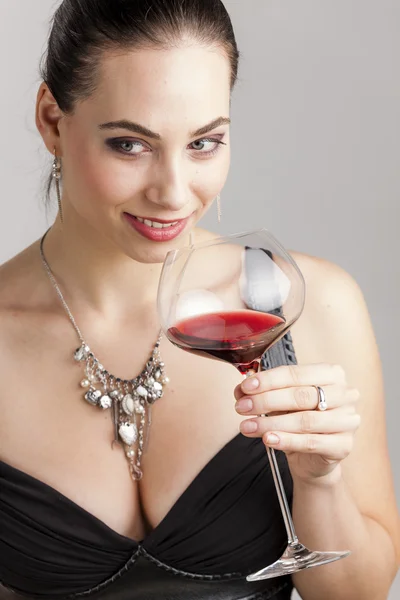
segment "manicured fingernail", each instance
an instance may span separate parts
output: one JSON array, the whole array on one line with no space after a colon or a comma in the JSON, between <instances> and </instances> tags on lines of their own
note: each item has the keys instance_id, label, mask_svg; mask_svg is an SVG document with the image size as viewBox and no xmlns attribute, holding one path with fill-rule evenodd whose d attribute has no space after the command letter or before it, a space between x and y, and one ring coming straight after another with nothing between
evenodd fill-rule
<instances>
[{"instance_id":1,"label":"manicured fingernail","mask_svg":"<svg viewBox=\"0 0 400 600\"><path fill-rule=\"evenodd\" d=\"M244 433L254 433L257 429L257 423L253 421L244 421L241 425L241 431Z\"/></svg>"},{"instance_id":2,"label":"manicured fingernail","mask_svg":"<svg viewBox=\"0 0 400 600\"><path fill-rule=\"evenodd\" d=\"M266 439L268 444L275 445L279 443L280 441L280 439L277 435L273 433L269 433Z\"/></svg>"},{"instance_id":3,"label":"manicured fingernail","mask_svg":"<svg viewBox=\"0 0 400 600\"><path fill-rule=\"evenodd\" d=\"M236 411L243 413L249 412L253 407L253 402L251 399L247 398L246 399L242 399L237 402L235 406Z\"/></svg>"},{"instance_id":4,"label":"manicured fingernail","mask_svg":"<svg viewBox=\"0 0 400 600\"><path fill-rule=\"evenodd\" d=\"M242 383L242 388L244 392L252 391L258 388L260 384L259 380L256 377L252 377L247 379Z\"/></svg>"}]
</instances>

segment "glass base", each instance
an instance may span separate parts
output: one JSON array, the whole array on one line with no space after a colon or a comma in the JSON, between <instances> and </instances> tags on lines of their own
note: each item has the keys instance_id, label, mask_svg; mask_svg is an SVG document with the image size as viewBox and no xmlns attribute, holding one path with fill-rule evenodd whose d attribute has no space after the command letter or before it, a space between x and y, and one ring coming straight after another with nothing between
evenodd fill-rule
<instances>
[{"instance_id":1,"label":"glass base","mask_svg":"<svg viewBox=\"0 0 400 600\"><path fill-rule=\"evenodd\" d=\"M255 573L250 575L246 578L248 582L257 581L291 574L301 570L318 566L342 559L349 555L350 551L323 552L319 551L311 551L297 541L288 545L282 556L274 563Z\"/></svg>"}]
</instances>

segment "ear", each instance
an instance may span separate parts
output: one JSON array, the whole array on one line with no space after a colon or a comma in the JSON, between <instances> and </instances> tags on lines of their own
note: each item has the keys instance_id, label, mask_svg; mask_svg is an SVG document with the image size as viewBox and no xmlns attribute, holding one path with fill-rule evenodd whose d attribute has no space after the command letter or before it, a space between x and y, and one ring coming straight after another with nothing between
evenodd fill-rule
<instances>
[{"instance_id":1,"label":"ear","mask_svg":"<svg viewBox=\"0 0 400 600\"><path fill-rule=\"evenodd\" d=\"M64 114L60 109L54 97L50 91L46 83L43 82L40 86L37 95L35 116L35 120L37 128L42 137L45 144L50 153L53 154L56 147L58 156L61 156L59 124L60 120L63 118Z\"/></svg>"}]
</instances>

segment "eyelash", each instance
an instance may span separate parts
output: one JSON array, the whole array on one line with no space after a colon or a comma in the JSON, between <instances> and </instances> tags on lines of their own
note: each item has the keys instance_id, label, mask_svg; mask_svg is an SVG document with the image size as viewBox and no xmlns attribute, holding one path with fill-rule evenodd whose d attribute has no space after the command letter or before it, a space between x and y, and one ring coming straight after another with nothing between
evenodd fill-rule
<instances>
[{"instance_id":1,"label":"eyelash","mask_svg":"<svg viewBox=\"0 0 400 600\"><path fill-rule=\"evenodd\" d=\"M207 156L212 156L216 154L219 150L221 145L226 145L225 141L224 143L221 138L212 138L208 137L210 138L201 138L192 142L192 144L200 142L211 142L216 144L215 148L213 150L206 152L198 151L200 155Z\"/></svg>"},{"instance_id":2,"label":"eyelash","mask_svg":"<svg viewBox=\"0 0 400 600\"><path fill-rule=\"evenodd\" d=\"M121 145L126 143L131 144L135 147L135 146L139 146L146 147L144 143L138 140L125 139L117 138L106 140L107 145L112 149L126 156L135 157L135 158L139 157L143 153L131 153L122 149ZM215 148L213 150L206 152L198 151L194 151L202 156L209 157L214 156L218 152L221 145L227 145L219 138L213 138L210 137L206 138L201 138L191 143L190 145L200 142L212 142L216 144Z\"/></svg>"}]
</instances>

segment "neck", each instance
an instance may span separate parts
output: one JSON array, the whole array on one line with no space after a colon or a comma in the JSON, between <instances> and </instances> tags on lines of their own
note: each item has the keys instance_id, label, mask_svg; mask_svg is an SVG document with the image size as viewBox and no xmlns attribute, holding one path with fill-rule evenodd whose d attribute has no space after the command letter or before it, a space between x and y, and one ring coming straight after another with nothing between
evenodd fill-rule
<instances>
[{"instance_id":1,"label":"neck","mask_svg":"<svg viewBox=\"0 0 400 600\"><path fill-rule=\"evenodd\" d=\"M85 227L76 223L69 227L57 218L47 235L43 245L44 255L49 266L67 301L72 300L74 306L84 310L88 308L106 318L113 318L120 313L127 315L145 308L150 307L155 310L158 285L162 264L146 264L138 262L127 256L112 242L100 236L94 230L90 231Z\"/></svg>"}]
</instances>

